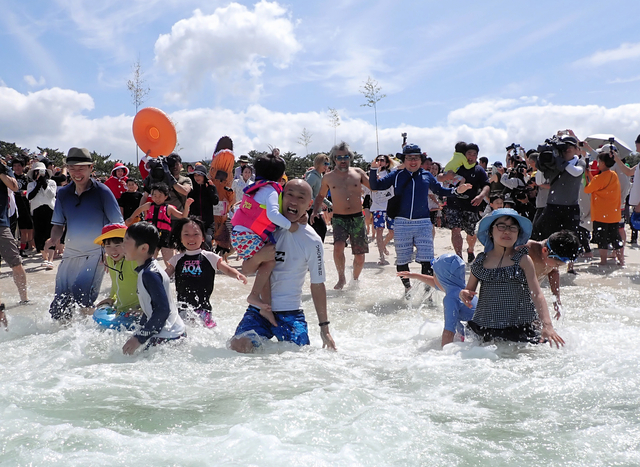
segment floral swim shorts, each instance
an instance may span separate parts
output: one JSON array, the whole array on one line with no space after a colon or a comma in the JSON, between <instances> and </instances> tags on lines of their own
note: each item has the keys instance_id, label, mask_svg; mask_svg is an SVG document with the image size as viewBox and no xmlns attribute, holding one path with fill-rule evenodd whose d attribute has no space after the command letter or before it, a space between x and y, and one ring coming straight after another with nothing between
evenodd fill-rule
<instances>
[{"instance_id":1,"label":"floral swim shorts","mask_svg":"<svg viewBox=\"0 0 640 467\"><path fill-rule=\"evenodd\" d=\"M265 243L260 236L252 232L242 232L232 231L231 236L231 242L233 247L236 251L240 259L244 261L250 258L263 248Z\"/></svg>"}]
</instances>

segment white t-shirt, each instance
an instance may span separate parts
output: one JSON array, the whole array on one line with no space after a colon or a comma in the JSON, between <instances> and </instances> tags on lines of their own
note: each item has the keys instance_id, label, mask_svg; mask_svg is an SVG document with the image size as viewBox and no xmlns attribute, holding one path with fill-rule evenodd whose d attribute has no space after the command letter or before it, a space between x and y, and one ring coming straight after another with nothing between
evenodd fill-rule
<instances>
[{"instance_id":1,"label":"white t-shirt","mask_svg":"<svg viewBox=\"0 0 640 467\"><path fill-rule=\"evenodd\" d=\"M393 185L386 190L372 190L371 195L372 200L372 204L370 210L371 212L382 211L386 211L387 205L389 199L394 196L394 189ZM383 170L378 172L378 178L381 178L387 175L388 171Z\"/></svg>"},{"instance_id":2,"label":"white t-shirt","mask_svg":"<svg viewBox=\"0 0 640 467\"><path fill-rule=\"evenodd\" d=\"M280 213L279 196L278 192L271 186L265 186L257 190L254 196L255 201L261 205L266 206L267 216L269 220L277 226L287 230L291 227L291 223L285 216ZM250 228L246 226L237 225L232 229L237 232L252 232Z\"/></svg>"},{"instance_id":3,"label":"white t-shirt","mask_svg":"<svg viewBox=\"0 0 640 467\"><path fill-rule=\"evenodd\" d=\"M301 309L301 301L302 289L307 271L309 271L311 284L317 284L324 283L326 279L323 257L323 243L311 226L307 225L300 225L297 231L293 233L287 230L277 230L274 234L277 242L276 247L276 265L271 275L271 292L272 296L271 303L273 311L295 311Z\"/></svg>"}]
</instances>

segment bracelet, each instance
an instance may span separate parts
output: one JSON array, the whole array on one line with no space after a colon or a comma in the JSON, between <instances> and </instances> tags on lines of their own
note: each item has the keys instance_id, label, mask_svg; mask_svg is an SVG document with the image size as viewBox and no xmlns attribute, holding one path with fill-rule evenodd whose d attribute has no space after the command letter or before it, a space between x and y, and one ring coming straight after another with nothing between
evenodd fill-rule
<instances>
[{"instance_id":1,"label":"bracelet","mask_svg":"<svg viewBox=\"0 0 640 467\"><path fill-rule=\"evenodd\" d=\"M328 326L330 323L330 321L327 321L319 323L320 328L321 327L324 326Z\"/></svg>"}]
</instances>

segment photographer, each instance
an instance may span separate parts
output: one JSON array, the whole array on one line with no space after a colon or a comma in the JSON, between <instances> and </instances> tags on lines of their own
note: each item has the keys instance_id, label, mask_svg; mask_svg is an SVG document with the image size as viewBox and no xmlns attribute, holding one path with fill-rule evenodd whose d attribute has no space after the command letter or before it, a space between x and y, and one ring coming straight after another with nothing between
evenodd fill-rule
<instances>
[{"instance_id":1,"label":"photographer","mask_svg":"<svg viewBox=\"0 0 640 467\"><path fill-rule=\"evenodd\" d=\"M17 192L19 187L11 169L0 159L0 255L12 269L13 273L13 279L18 289L20 297L20 304L25 304L29 302L27 295L26 275L15 239L11 233L8 209L9 199L9 189L13 192ZM4 318L4 311L0 317L6 327L6 318Z\"/></svg>"},{"instance_id":2,"label":"photographer","mask_svg":"<svg viewBox=\"0 0 640 467\"><path fill-rule=\"evenodd\" d=\"M540 240L547 238L552 234L561 230L568 230L577 234L580 221L579 199L582 176L586 168L585 162L579 158L580 153L579 140L571 130L567 130L546 141L545 145L539 146L537 168L543 172L544 177L550 181L550 188L546 206L534 225L531 239Z\"/></svg>"},{"instance_id":3,"label":"photographer","mask_svg":"<svg viewBox=\"0 0 640 467\"><path fill-rule=\"evenodd\" d=\"M145 193L150 194L150 189L152 185L163 182L170 188L167 202L175 207L179 211L184 210L185 202L193 186L190 178L185 176L181 175L182 165L182 159L177 153L173 153L165 158L159 157L148 161L147 166L149 170L149 174L145 179L143 184ZM142 205L148 200L144 196L139 203Z\"/></svg>"}]
</instances>

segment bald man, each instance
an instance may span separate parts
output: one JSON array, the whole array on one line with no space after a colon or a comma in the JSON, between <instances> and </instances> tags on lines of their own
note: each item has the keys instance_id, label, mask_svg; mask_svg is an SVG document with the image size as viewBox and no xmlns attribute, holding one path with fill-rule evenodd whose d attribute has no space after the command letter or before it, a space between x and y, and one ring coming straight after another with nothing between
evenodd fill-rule
<instances>
[{"instance_id":1,"label":"bald man","mask_svg":"<svg viewBox=\"0 0 640 467\"><path fill-rule=\"evenodd\" d=\"M322 241L310 225L302 224L294 233L280 228L274 234L276 245L266 246L253 257L262 256L255 263L275 258L276 265L271 275L271 305L273 316L271 320L262 316L259 309L250 305L228 346L233 350L244 353L251 352L263 342L275 336L278 340L292 342L300 346L309 344L308 329L304 313L301 307L302 288L308 271L310 275L310 287L312 298L318 319L323 346L335 350L335 344L330 334L326 303L325 274ZM305 217L312 204L312 191L310 186L305 180L295 179L286 183L282 196L282 214L294 223ZM243 267L251 267L251 262Z\"/></svg>"}]
</instances>

